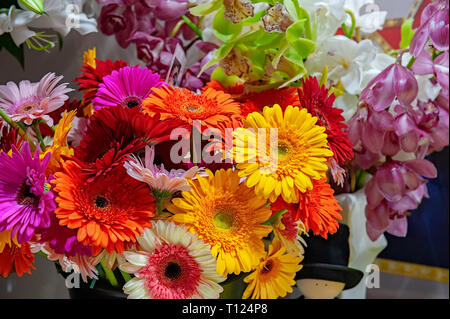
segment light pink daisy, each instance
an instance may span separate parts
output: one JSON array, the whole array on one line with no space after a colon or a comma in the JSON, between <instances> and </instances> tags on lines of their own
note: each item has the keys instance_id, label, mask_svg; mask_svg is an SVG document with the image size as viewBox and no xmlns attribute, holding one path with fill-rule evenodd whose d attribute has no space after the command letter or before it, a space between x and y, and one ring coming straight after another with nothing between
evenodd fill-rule
<instances>
[{"instance_id":1,"label":"light pink daisy","mask_svg":"<svg viewBox=\"0 0 450 319\"><path fill-rule=\"evenodd\" d=\"M223 289L219 283L224 281L226 277L216 274L216 260L212 255L209 245L205 244L195 233L191 233L182 225L177 225L172 222L160 220L153 223L152 229L146 228L142 236L138 238L139 250L125 251L123 255L127 261L118 266L121 270L135 275L135 277L126 283L123 288L129 299L193 299L204 298L209 299L218 298Z\"/></svg>"},{"instance_id":2,"label":"light pink daisy","mask_svg":"<svg viewBox=\"0 0 450 319\"><path fill-rule=\"evenodd\" d=\"M118 70L114 70L111 74L104 77L103 82L99 84L99 88L92 102L96 111L97 110L106 107L110 107L118 105L131 108L136 107L140 107L143 100L151 94L153 88L159 88L166 84L157 73L154 72L147 68L142 68L139 66L127 66Z\"/></svg>"},{"instance_id":3,"label":"light pink daisy","mask_svg":"<svg viewBox=\"0 0 450 319\"><path fill-rule=\"evenodd\" d=\"M6 112L14 121L21 121L30 126L34 120L39 119L46 121L48 125L53 125L53 120L47 114L61 107L68 98L67 93L74 90L66 87L68 83L58 84L64 76L56 76L55 73L47 73L38 83L32 83L27 80L21 81L18 85L13 82L9 82L5 85L0 85L0 108Z\"/></svg>"},{"instance_id":4,"label":"light pink daisy","mask_svg":"<svg viewBox=\"0 0 450 319\"><path fill-rule=\"evenodd\" d=\"M148 184L152 190L156 190L162 192L166 192L170 195L178 191L190 191L190 185L186 182L190 179L194 178L195 176L201 169L195 166L186 171L182 169L173 169L169 171L165 169L163 164L159 167L154 164L155 151L153 145L152 147L146 146L145 151L145 159L143 164L140 159L133 155L130 156L131 159L123 164L126 169L128 174L135 179Z\"/></svg>"}]
</instances>

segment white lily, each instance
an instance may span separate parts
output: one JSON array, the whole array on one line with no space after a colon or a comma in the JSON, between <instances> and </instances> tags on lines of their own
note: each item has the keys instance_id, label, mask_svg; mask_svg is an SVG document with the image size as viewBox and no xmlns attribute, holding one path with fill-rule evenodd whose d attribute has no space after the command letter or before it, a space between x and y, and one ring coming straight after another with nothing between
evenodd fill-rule
<instances>
[{"instance_id":1,"label":"white lily","mask_svg":"<svg viewBox=\"0 0 450 319\"><path fill-rule=\"evenodd\" d=\"M28 25L31 21L35 19L37 15L31 11L25 11L15 8L15 6L11 6L7 14L5 13L0 14L0 35L4 33L10 33L11 37L16 45L18 46L25 42L29 38L35 36L36 34L35 32L28 29Z\"/></svg>"},{"instance_id":2,"label":"white lily","mask_svg":"<svg viewBox=\"0 0 450 319\"><path fill-rule=\"evenodd\" d=\"M362 32L367 33L371 33L381 29L385 21L387 13L386 11L380 11L378 5L374 3L374 0L345 0L345 9L350 10L354 14L355 20L355 27L359 27ZM349 28L352 24L350 15L348 16L345 23ZM365 13L361 14L359 13L364 6Z\"/></svg>"},{"instance_id":3,"label":"white lily","mask_svg":"<svg viewBox=\"0 0 450 319\"><path fill-rule=\"evenodd\" d=\"M97 23L95 18L88 18L86 14L82 11L85 0L77 0L73 1L65 0L44 0L44 9L47 15L38 16L38 18L30 22L29 27L52 29L58 32L63 36L65 36L69 33L71 29L74 29L83 35L97 31Z\"/></svg>"}]
</instances>

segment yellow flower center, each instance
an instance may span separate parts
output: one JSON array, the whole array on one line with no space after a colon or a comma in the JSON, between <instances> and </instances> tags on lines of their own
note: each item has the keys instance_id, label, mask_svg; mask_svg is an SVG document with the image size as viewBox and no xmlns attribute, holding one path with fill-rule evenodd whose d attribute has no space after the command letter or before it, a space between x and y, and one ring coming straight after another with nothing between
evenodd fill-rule
<instances>
[{"instance_id":1,"label":"yellow flower center","mask_svg":"<svg viewBox=\"0 0 450 319\"><path fill-rule=\"evenodd\" d=\"M223 210L219 210L214 217L214 222L217 227L221 229L226 229L224 230L230 229L233 225L233 218L229 212Z\"/></svg>"}]
</instances>

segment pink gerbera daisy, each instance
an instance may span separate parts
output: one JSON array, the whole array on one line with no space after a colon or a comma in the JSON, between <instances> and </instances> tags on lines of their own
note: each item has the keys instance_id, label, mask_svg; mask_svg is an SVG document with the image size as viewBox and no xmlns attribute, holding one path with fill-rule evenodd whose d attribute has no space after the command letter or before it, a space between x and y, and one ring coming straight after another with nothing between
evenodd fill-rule
<instances>
[{"instance_id":1,"label":"pink gerbera daisy","mask_svg":"<svg viewBox=\"0 0 450 319\"><path fill-rule=\"evenodd\" d=\"M38 83L32 83L27 80L21 81L18 85L13 82L9 82L5 85L0 85L0 108L6 112L14 121L21 121L30 126L35 119L42 119L46 121L49 126L53 125L53 120L48 114L60 108L68 98L67 93L74 90L67 87L67 83L57 85L64 76L56 76L55 73L47 73Z\"/></svg>"},{"instance_id":2,"label":"pink gerbera daisy","mask_svg":"<svg viewBox=\"0 0 450 319\"><path fill-rule=\"evenodd\" d=\"M102 83L99 84L99 88L93 101L93 105L96 110L105 107L120 105L131 108L138 106L139 108L143 100L151 94L153 88L159 88L166 83L155 73L149 69L138 66L127 66L113 72L109 75L105 76Z\"/></svg>"},{"instance_id":3,"label":"pink gerbera daisy","mask_svg":"<svg viewBox=\"0 0 450 319\"><path fill-rule=\"evenodd\" d=\"M36 228L48 228L50 225L50 214L54 211L56 207L53 194L50 190L50 186L44 174L50 159L50 153L47 153L40 162L38 149L33 157L30 150L28 142L24 142L20 152L15 146L12 146L12 157L4 152L0 153L0 232L6 230L12 230L12 238L16 235L19 244L30 240L35 232Z\"/></svg>"},{"instance_id":4,"label":"pink gerbera daisy","mask_svg":"<svg viewBox=\"0 0 450 319\"><path fill-rule=\"evenodd\" d=\"M224 289L218 284L226 279L222 276L218 275L216 271L216 261L211 252L210 247L198 238L197 234L191 233L182 225L177 225L171 222L161 220L154 223L152 229L146 228L142 236L138 238L140 250L124 251L126 262L119 265L122 271L132 273L136 276L126 283L123 288L129 299L178 299L217 298Z\"/></svg>"},{"instance_id":5,"label":"pink gerbera daisy","mask_svg":"<svg viewBox=\"0 0 450 319\"><path fill-rule=\"evenodd\" d=\"M189 191L191 188L187 181L192 178L201 170L196 166L192 167L186 171L182 169L173 169L169 171L165 169L163 163L159 167L154 164L155 151L153 147L145 146L145 159L143 164L140 159L133 155L130 156L130 160L124 164L128 174L135 179L148 184L153 191L166 192L172 194L178 191Z\"/></svg>"}]
</instances>

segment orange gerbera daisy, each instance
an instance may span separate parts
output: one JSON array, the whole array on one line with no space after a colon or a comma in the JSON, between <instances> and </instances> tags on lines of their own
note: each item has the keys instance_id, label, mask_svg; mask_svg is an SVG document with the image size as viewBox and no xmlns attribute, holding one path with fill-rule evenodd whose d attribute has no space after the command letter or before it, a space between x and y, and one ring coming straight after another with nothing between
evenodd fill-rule
<instances>
[{"instance_id":1,"label":"orange gerbera daisy","mask_svg":"<svg viewBox=\"0 0 450 319\"><path fill-rule=\"evenodd\" d=\"M34 263L34 256L30 249L30 246L26 241L19 246L16 241L12 240L9 244L6 244L0 254L0 274L4 277L8 277L14 266L15 273L20 277L25 273L31 274L31 268L36 269L32 264Z\"/></svg>"},{"instance_id":2,"label":"orange gerbera daisy","mask_svg":"<svg viewBox=\"0 0 450 319\"><path fill-rule=\"evenodd\" d=\"M71 229L77 229L77 240L87 246L92 246L94 256L103 248L110 253L114 251L122 253L125 245L136 242L136 237L142 234L145 227L151 227L150 217L154 216L155 206L155 199L151 196L147 185L128 176L124 167L120 166L113 169L109 174L103 175L94 181L87 183L88 176L82 174L82 169L76 162L68 161L63 164L63 171L55 174L56 179L51 182L55 184L55 190L58 194L56 200L58 207L55 212L60 221L60 226L66 226Z\"/></svg>"},{"instance_id":3,"label":"orange gerbera daisy","mask_svg":"<svg viewBox=\"0 0 450 319\"><path fill-rule=\"evenodd\" d=\"M339 225L337 220L342 220L342 217L340 213L342 209L334 196L334 191L324 178L320 180L313 180L313 189L304 193L300 193L299 208L298 207L297 217L304 223L306 231L312 230L315 235L320 235L326 239L328 233L333 234L338 230Z\"/></svg>"},{"instance_id":4,"label":"orange gerbera daisy","mask_svg":"<svg viewBox=\"0 0 450 319\"><path fill-rule=\"evenodd\" d=\"M192 126L195 120L200 120L205 127L212 128L216 128L220 126L233 128L237 126L241 118L240 108L239 103L235 102L229 94L209 88L200 94L196 94L184 88L163 87L161 88L155 88L153 94L143 101L142 106L143 112L150 115L161 114L161 121L170 118L178 118L186 122Z\"/></svg>"}]
</instances>

